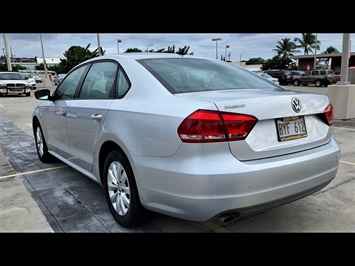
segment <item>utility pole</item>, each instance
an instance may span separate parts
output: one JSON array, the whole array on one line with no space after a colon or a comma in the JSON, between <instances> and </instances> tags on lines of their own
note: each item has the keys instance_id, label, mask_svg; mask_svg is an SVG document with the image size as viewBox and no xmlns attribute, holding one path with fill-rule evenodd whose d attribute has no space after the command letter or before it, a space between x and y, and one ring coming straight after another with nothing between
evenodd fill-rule
<instances>
[{"instance_id":1,"label":"utility pole","mask_svg":"<svg viewBox=\"0 0 355 266\"><path fill-rule=\"evenodd\" d=\"M6 59L8 70L8 71L12 71L12 67L10 55L10 51L8 43L7 34L5 33L3 33L4 42L5 46L6 54Z\"/></svg>"},{"instance_id":2,"label":"utility pole","mask_svg":"<svg viewBox=\"0 0 355 266\"><path fill-rule=\"evenodd\" d=\"M46 62L44 52L42 37L41 32L40 34L40 38L42 53L44 69L45 75L44 82L44 86L46 87L50 87L51 85L51 81L48 76L48 71Z\"/></svg>"}]
</instances>

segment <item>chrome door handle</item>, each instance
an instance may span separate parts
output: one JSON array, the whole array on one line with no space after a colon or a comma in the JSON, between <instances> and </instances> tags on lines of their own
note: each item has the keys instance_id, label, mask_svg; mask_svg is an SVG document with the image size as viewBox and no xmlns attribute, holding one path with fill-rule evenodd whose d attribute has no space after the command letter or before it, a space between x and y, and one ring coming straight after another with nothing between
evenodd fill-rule
<instances>
[{"instance_id":1,"label":"chrome door handle","mask_svg":"<svg viewBox=\"0 0 355 266\"><path fill-rule=\"evenodd\" d=\"M91 118L95 120L100 120L104 117L102 115L98 114L94 114L90 116L92 117Z\"/></svg>"}]
</instances>

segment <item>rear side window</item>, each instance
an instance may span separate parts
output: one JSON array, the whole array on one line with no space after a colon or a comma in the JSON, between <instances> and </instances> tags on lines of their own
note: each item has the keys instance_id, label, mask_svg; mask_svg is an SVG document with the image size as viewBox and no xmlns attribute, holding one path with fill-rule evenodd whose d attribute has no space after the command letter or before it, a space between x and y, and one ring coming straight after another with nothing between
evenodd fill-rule
<instances>
[{"instance_id":1,"label":"rear side window","mask_svg":"<svg viewBox=\"0 0 355 266\"><path fill-rule=\"evenodd\" d=\"M119 71L117 80L117 84L116 86L117 94L118 98L122 98L126 93L129 89L130 88L130 84L126 76L122 70L120 68Z\"/></svg>"}]
</instances>

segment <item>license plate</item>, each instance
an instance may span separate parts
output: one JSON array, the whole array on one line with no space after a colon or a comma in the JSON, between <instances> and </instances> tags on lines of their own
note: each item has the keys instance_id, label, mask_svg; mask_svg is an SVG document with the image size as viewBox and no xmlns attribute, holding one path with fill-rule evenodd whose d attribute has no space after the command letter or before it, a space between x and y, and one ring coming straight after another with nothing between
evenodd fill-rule
<instances>
[{"instance_id":1,"label":"license plate","mask_svg":"<svg viewBox=\"0 0 355 266\"><path fill-rule=\"evenodd\" d=\"M305 122L304 116L293 116L291 117L287 117L276 119L275 120L277 129L278 139L280 142L292 140L297 139L304 138L308 136Z\"/></svg>"}]
</instances>

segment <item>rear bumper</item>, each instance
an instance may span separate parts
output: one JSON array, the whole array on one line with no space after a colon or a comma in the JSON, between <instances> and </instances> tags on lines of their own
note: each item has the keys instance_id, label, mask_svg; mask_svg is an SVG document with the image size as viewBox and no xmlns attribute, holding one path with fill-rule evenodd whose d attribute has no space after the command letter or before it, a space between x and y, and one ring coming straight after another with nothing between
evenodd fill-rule
<instances>
[{"instance_id":1,"label":"rear bumper","mask_svg":"<svg viewBox=\"0 0 355 266\"><path fill-rule=\"evenodd\" d=\"M339 163L340 148L333 138L328 144L314 149L278 157L244 162L239 161L231 155L222 153L203 151L204 156L191 157L191 154L196 154L196 145L184 145L175 156L167 158L134 158L139 163L133 166L142 204L148 209L178 218L196 221L204 221L215 218L225 213L238 212L245 214L281 205L306 196L319 190L324 187L335 178Z\"/></svg>"}]
</instances>

